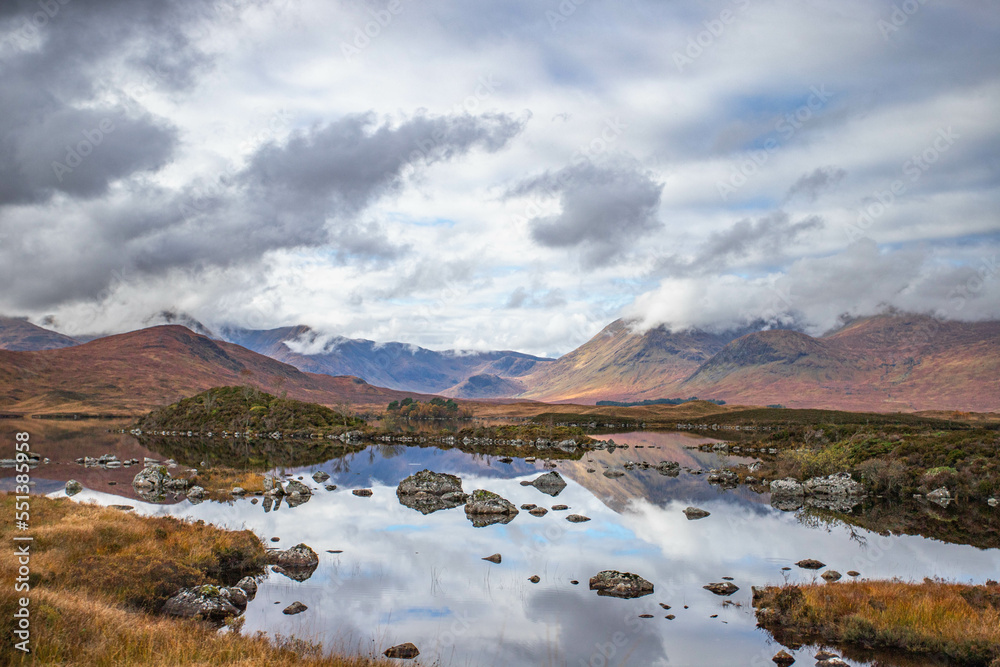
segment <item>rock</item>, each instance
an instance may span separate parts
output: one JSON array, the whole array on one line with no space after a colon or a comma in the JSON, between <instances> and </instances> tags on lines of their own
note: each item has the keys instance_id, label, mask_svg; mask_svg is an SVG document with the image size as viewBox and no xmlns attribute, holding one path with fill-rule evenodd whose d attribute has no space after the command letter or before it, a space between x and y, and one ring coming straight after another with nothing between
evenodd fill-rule
<instances>
[{"instance_id":1,"label":"rock","mask_svg":"<svg viewBox=\"0 0 1000 667\"><path fill-rule=\"evenodd\" d=\"M308 498L312 494L312 490L303 483L296 480L288 480L274 488L281 489L283 495L289 496L293 496L297 495L304 498Z\"/></svg>"},{"instance_id":2,"label":"rock","mask_svg":"<svg viewBox=\"0 0 1000 667\"><path fill-rule=\"evenodd\" d=\"M832 657L826 659L817 661L816 667L849 667L849 663L846 662L838 657Z\"/></svg>"},{"instance_id":3,"label":"rock","mask_svg":"<svg viewBox=\"0 0 1000 667\"><path fill-rule=\"evenodd\" d=\"M738 475L733 471L725 469L712 469L709 473L706 479L708 483L722 486L735 488L739 482Z\"/></svg>"},{"instance_id":4,"label":"rock","mask_svg":"<svg viewBox=\"0 0 1000 667\"><path fill-rule=\"evenodd\" d=\"M997 498L990 498L986 501L990 507L997 507L1000 502Z\"/></svg>"},{"instance_id":5,"label":"rock","mask_svg":"<svg viewBox=\"0 0 1000 667\"><path fill-rule=\"evenodd\" d=\"M329 491L333 491L337 489L337 485L329 484L324 486L325 490Z\"/></svg>"},{"instance_id":6,"label":"rock","mask_svg":"<svg viewBox=\"0 0 1000 667\"><path fill-rule=\"evenodd\" d=\"M795 659L790 654L783 650L779 651L771 660L781 667L786 667L794 663Z\"/></svg>"},{"instance_id":7,"label":"rock","mask_svg":"<svg viewBox=\"0 0 1000 667\"><path fill-rule=\"evenodd\" d=\"M847 575L852 577L856 577L860 576L860 572L854 571L855 570L851 570L847 572Z\"/></svg>"},{"instance_id":8,"label":"rock","mask_svg":"<svg viewBox=\"0 0 1000 667\"><path fill-rule=\"evenodd\" d=\"M787 478L780 480L775 480L770 483L770 492L773 498L805 497L805 490L803 485L793 478Z\"/></svg>"},{"instance_id":9,"label":"rock","mask_svg":"<svg viewBox=\"0 0 1000 667\"><path fill-rule=\"evenodd\" d=\"M268 562L277 566L272 570L298 581L303 581L309 578L318 566L318 555L314 550L304 543L300 543L286 550L267 553Z\"/></svg>"},{"instance_id":10,"label":"rock","mask_svg":"<svg viewBox=\"0 0 1000 667\"><path fill-rule=\"evenodd\" d=\"M729 596L740 589L732 583L727 581L728 582L713 583L703 586L703 588L719 596Z\"/></svg>"},{"instance_id":11,"label":"rock","mask_svg":"<svg viewBox=\"0 0 1000 667\"><path fill-rule=\"evenodd\" d=\"M352 489L352 494L359 497L370 497L373 495L373 491L370 489Z\"/></svg>"},{"instance_id":12,"label":"rock","mask_svg":"<svg viewBox=\"0 0 1000 667\"><path fill-rule=\"evenodd\" d=\"M804 559L794 563L799 567L805 569L809 569L816 570L821 569L827 565L820 561L813 559Z\"/></svg>"},{"instance_id":13,"label":"rock","mask_svg":"<svg viewBox=\"0 0 1000 667\"><path fill-rule=\"evenodd\" d=\"M138 490L148 490L150 491L161 490L166 482L171 479L170 475L165 466L159 465L152 465L145 468L135 475L132 486Z\"/></svg>"},{"instance_id":14,"label":"rock","mask_svg":"<svg viewBox=\"0 0 1000 667\"><path fill-rule=\"evenodd\" d=\"M816 653L814 657L817 661L826 660L833 658L840 657L836 654L825 650L821 650Z\"/></svg>"},{"instance_id":15,"label":"rock","mask_svg":"<svg viewBox=\"0 0 1000 667\"><path fill-rule=\"evenodd\" d=\"M665 616L665 619L669 620L673 620L677 617L676 616L672 614L669 614Z\"/></svg>"},{"instance_id":16,"label":"rock","mask_svg":"<svg viewBox=\"0 0 1000 667\"><path fill-rule=\"evenodd\" d=\"M561 505L554 505L550 508L554 511L564 511L569 509L568 505L564 505L560 504Z\"/></svg>"},{"instance_id":17,"label":"rock","mask_svg":"<svg viewBox=\"0 0 1000 667\"><path fill-rule=\"evenodd\" d=\"M949 491L946 487L940 487L927 493L926 498L930 501L945 507L951 502L952 498Z\"/></svg>"},{"instance_id":18,"label":"rock","mask_svg":"<svg viewBox=\"0 0 1000 667\"><path fill-rule=\"evenodd\" d=\"M623 598L637 598L654 593L654 585L638 575L611 570L605 570L592 577L589 582L589 590L597 590L599 596L609 596Z\"/></svg>"},{"instance_id":19,"label":"rock","mask_svg":"<svg viewBox=\"0 0 1000 667\"><path fill-rule=\"evenodd\" d=\"M786 512L795 511L802 508L804 504L804 496L776 496L772 495L770 501L771 506L781 511Z\"/></svg>"},{"instance_id":20,"label":"rock","mask_svg":"<svg viewBox=\"0 0 1000 667\"><path fill-rule=\"evenodd\" d=\"M453 475L433 472L425 469L412 475L401 481L396 490L396 494L400 504L420 512L425 515L436 511L457 507L465 503L468 497L463 491L461 479Z\"/></svg>"},{"instance_id":21,"label":"rock","mask_svg":"<svg viewBox=\"0 0 1000 667\"><path fill-rule=\"evenodd\" d=\"M301 613L307 610L309 608L302 603L297 600L283 610L283 614L289 615L293 615Z\"/></svg>"},{"instance_id":22,"label":"rock","mask_svg":"<svg viewBox=\"0 0 1000 667\"><path fill-rule=\"evenodd\" d=\"M662 461L654 466L657 471L662 475L675 477L679 475L680 469L679 463L672 461Z\"/></svg>"},{"instance_id":23,"label":"rock","mask_svg":"<svg viewBox=\"0 0 1000 667\"><path fill-rule=\"evenodd\" d=\"M541 492L553 497L557 496L568 485L557 471L551 471L540 476L528 484Z\"/></svg>"},{"instance_id":24,"label":"rock","mask_svg":"<svg viewBox=\"0 0 1000 667\"><path fill-rule=\"evenodd\" d=\"M540 507L536 507L528 512L533 516L538 517L545 516L548 512L547 508Z\"/></svg>"},{"instance_id":25,"label":"rock","mask_svg":"<svg viewBox=\"0 0 1000 667\"><path fill-rule=\"evenodd\" d=\"M206 492L204 488L200 486L194 486L187 490L186 496L190 500L199 500L205 498Z\"/></svg>"},{"instance_id":26,"label":"rock","mask_svg":"<svg viewBox=\"0 0 1000 667\"><path fill-rule=\"evenodd\" d=\"M500 564L502 560L501 554L497 553L490 556L482 558L482 560L491 562L496 564Z\"/></svg>"},{"instance_id":27,"label":"rock","mask_svg":"<svg viewBox=\"0 0 1000 667\"><path fill-rule=\"evenodd\" d=\"M534 575L528 578L528 580L532 583L536 584L540 582L540 578L538 575Z\"/></svg>"},{"instance_id":28,"label":"rock","mask_svg":"<svg viewBox=\"0 0 1000 667\"><path fill-rule=\"evenodd\" d=\"M573 523L580 523L587 522L591 520L590 518L582 515L576 514L571 514L566 517L566 520Z\"/></svg>"},{"instance_id":29,"label":"rock","mask_svg":"<svg viewBox=\"0 0 1000 667\"><path fill-rule=\"evenodd\" d=\"M256 580L251 577L247 576L237 582L236 587L243 590L248 599L249 600L253 600L257 592L258 588Z\"/></svg>"},{"instance_id":30,"label":"rock","mask_svg":"<svg viewBox=\"0 0 1000 667\"><path fill-rule=\"evenodd\" d=\"M249 601L249 597L245 591L242 588L234 586L235 587L227 587L222 589L222 594L228 599L230 603L241 611L245 610Z\"/></svg>"},{"instance_id":31,"label":"rock","mask_svg":"<svg viewBox=\"0 0 1000 667\"><path fill-rule=\"evenodd\" d=\"M709 512L699 508L689 506L683 511L685 515L688 520L695 520L703 518L710 516Z\"/></svg>"},{"instance_id":32,"label":"rock","mask_svg":"<svg viewBox=\"0 0 1000 667\"><path fill-rule=\"evenodd\" d=\"M853 480L850 473L842 472L823 477L817 477L809 479L802 485L806 495L816 496L855 497L864 496L866 492L862 484Z\"/></svg>"},{"instance_id":33,"label":"rock","mask_svg":"<svg viewBox=\"0 0 1000 667\"><path fill-rule=\"evenodd\" d=\"M529 503L525 503L520 506L520 510L529 511L534 509L538 506L537 505Z\"/></svg>"},{"instance_id":34,"label":"rock","mask_svg":"<svg viewBox=\"0 0 1000 667\"><path fill-rule=\"evenodd\" d=\"M185 618L195 618L218 622L228 617L238 615L241 611L231 600L229 592L225 589L210 585L206 585L195 588L181 590L171 598L167 600L163 608L163 614Z\"/></svg>"},{"instance_id":35,"label":"rock","mask_svg":"<svg viewBox=\"0 0 1000 667\"><path fill-rule=\"evenodd\" d=\"M237 486L232 489L231 494L238 497L246 494L246 490L241 487Z\"/></svg>"},{"instance_id":36,"label":"rock","mask_svg":"<svg viewBox=\"0 0 1000 667\"><path fill-rule=\"evenodd\" d=\"M837 581L842 578L842 575L838 572L834 570L828 570L821 575L821 576L825 581L829 582L833 582Z\"/></svg>"},{"instance_id":37,"label":"rock","mask_svg":"<svg viewBox=\"0 0 1000 667\"><path fill-rule=\"evenodd\" d=\"M75 495L79 493L83 490L82 484L80 482L71 479L66 482L65 488L65 492L67 496L71 496Z\"/></svg>"},{"instance_id":38,"label":"rock","mask_svg":"<svg viewBox=\"0 0 1000 667\"><path fill-rule=\"evenodd\" d=\"M471 496L465 507L466 514L471 517L476 515L512 517L518 515L518 510L511 502L492 492L487 490L475 490Z\"/></svg>"},{"instance_id":39,"label":"rock","mask_svg":"<svg viewBox=\"0 0 1000 667\"><path fill-rule=\"evenodd\" d=\"M397 645L385 650L384 655L389 658L406 659L413 659L419 655L419 649L413 644L408 642L403 644Z\"/></svg>"},{"instance_id":40,"label":"rock","mask_svg":"<svg viewBox=\"0 0 1000 667\"><path fill-rule=\"evenodd\" d=\"M603 475L608 478L619 478L625 475L624 471L617 469L609 469L604 471Z\"/></svg>"},{"instance_id":41,"label":"rock","mask_svg":"<svg viewBox=\"0 0 1000 667\"><path fill-rule=\"evenodd\" d=\"M320 470L313 473L312 478L316 483L322 483L330 479L330 475L324 471Z\"/></svg>"}]
</instances>

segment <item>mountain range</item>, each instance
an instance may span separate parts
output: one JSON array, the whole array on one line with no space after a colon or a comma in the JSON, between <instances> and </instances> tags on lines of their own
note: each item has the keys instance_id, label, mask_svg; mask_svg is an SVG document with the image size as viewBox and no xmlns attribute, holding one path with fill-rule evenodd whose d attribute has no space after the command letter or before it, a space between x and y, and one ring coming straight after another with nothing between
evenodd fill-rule
<instances>
[{"instance_id":1,"label":"mountain range","mask_svg":"<svg viewBox=\"0 0 1000 667\"><path fill-rule=\"evenodd\" d=\"M158 321L183 321L185 325L157 326L126 334L98 338L85 344L19 319L0 318L0 351L0 377L8 381L0 406L30 405L32 391L41 403L80 400L96 391L107 405L128 399L133 381L141 388L137 402L172 399L218 384L233 384L249 373L273 390L276 381L295 397L329 404L337 400L376 404L405 394L436 394L469 399L502 398L592 404L600 400L632 401L695 396L744 404L813 407L887 412L938 409L992 411L1000 408L1000 322L957 322L904 313L891 313L854 320L827 334L815 337L796 330L672 331L662 326L640 332L623 319L615 321L577 349L555 360L509 351L479 352L433 351L412 345L323 336L305 325L267 330L224 329L215 334L189 317L170 314ZM35 364L48 365L47 373L36 374Z\"/></svg>"}]
</instances>

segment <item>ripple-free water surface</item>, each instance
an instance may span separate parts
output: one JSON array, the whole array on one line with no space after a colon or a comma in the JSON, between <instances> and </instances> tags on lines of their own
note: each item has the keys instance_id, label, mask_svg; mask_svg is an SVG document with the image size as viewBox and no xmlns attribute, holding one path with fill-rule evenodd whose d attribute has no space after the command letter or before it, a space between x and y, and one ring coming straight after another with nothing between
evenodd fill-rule
<instances>
[{"instance_id":1,"label":"ripple-free water surface","mask_svg":"<svg viewBox=\"0 0 1000 667\"><path fill-rule=\"evenodd\" d=\"M684 434L642 432L604 436L642 448L586 453L581 460L555 462L568 485L556 498L519 483L545 473L544 461L503 463L496 458L431 447L375 446L319 465L285 470L317 489L309 503L267 511L247 498L221 503L157 505L129 499L140 513L202 519L226 528L248 528L286 548L304 541L320 554L320 567L303 583L269 572L245 615L244 632L259 631L319 640L333 647L377 654L392 645L409 641L419 646L421 664L464 665L767 665L781 647L755 626L750 586L819 579L818 574L793 566L801 558L817 558L840 572L859 570L863 577L920 580L926 576L980 583L1000 574L1000 550L944 543L918 536L884 536L840 523L811 523L771 507L767 498L745 488L724 491L706 483L704 475L663 476L654 470L634 469L616 480L603 477L602 470L625 462L674 460L691 469L707 469L727 462L725 456L686 448L709 440ZM539 518L522 511L510 524L475 528L460 507L423 515L398 503L394 488L404 477L423 469L460 475L466 492L487 488L516 504L569 505ZM655 584L655 594L631 601L599 596L588 589L588 578L606 568L637 573ZM117 504L128 489L104 486L91 475L88 488L73 499ZM729 576L741 590L728 598L717 597L701 587ZM55 463L35 471L41 486L47 473L59 470L58 481L73 476L74 467ZM309 476L324 469L338 489L327 492ZM689 521L681 511L691 504L711 512L708 518ZM281 610L296 600L309 607L302 615L286 616ZM791 652L805 664L811 664L814 647ZM134 446L117 436L104 451ZM574 512L592 519L575 525L564 518ZM373 497L354 497L354 488L372 488ZM503 554L500 565L480 560L494 553Z\"/></svg>"}]
</instances>

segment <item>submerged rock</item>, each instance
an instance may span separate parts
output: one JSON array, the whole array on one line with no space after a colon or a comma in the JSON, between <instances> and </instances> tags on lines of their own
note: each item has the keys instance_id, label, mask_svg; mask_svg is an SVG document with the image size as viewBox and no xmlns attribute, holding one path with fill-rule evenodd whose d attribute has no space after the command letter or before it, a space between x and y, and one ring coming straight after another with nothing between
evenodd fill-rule
<instances>
[{"instance_id":1,"label":"submerged rock","mask_svg":"<svg viewBox=\"0 0 1000 667\"><path fill-rule=\"evenodd\" d=\"M482 560L491 562L499 565L502 561L502 557L500 553L496 553L487 557L483 557Z\"/></svg>"},{"instance_id":2,"label":"submerged rock","mask_svg":"<svg viewBox=\"0 0 1000 667\"><path fill-rule=\"evenodd\" d=\"M540 476L528 484L543 493L553 497L558 496L567 485L559 473L555 471L551 471Z\"/></svg>"},{"instance_id":3,"label":"submerged rock","mask_svg":"<svg viewBox=\"0 0 1000 667\"><path fill-rule=\"evenodd\" d=\"M703 588L719 596L727 596L731 595L739 590L737 586L730 582L726 581L726 582L713 583L703 586Z\"/></svg>"},{"instance_id":4,"label":"submerged rock","mask_svg":"<svg viewBox=\"0 0 1000 667\"><path fill-rule=\"evenodd\" d=\"M297 600L283 610L283 614L289 615L293 615L301 613L307 610L309 608L302 603Z\"/></svg>"},{"instance_id":5,"label":"submerged rock","mask_svg":"<svg viewBox=\"0 0 1000 667\"><path fill-rule=\"evenodd\" d=\"M312 478L316 483L322 483L330 479L330 475L324 471L320 470L313 473Z\"/></svg>"},{"instance_id":6,"label":"submerged rock","mask_svg":"<svg viewBox=\"0 0 1000 667\"><path fill-rule=\"evenodd\" d=\"M81 492L83 488L80 482L71 479L66 482L65 488L65 492L67 496L72 496L77 494Z\"/></svg>"},{"instance_id":7,"label":"submerged rock","mask_svg":"<svg viewBox=\"0 0 1000 667\"><path fill-rule=\"evenodd\" d=\"M619 478L625 475L624 471L617 469L609 469L604 471L603 475L608 478Z\"/></svg>"},{"instance_id":8,"label":"submerged rock","mask_svg":"<svg viewBox=\"0 0 1000 667\"><path fill-rule=\"evenodd\" d=\"M689 506L683 511L685 515L688 520L695 520L703 518L710 516L709 512L699 508Z\"/></svg>"},{"instance_id":9,"label":"submerged rock","mask_svg":"<svg viewBox=\"0 0 1000 667\"><path fill-rule=\"evenodd\" d=\"M373 491L370 489L352 489L352 494L359 497L370 497L373 495Z\"/></svg>"},{"instance_id":10,"label":"submerged rock","mask_svg":"<svg viewBox=\"0 0 1000 667\"><path fill-rule=\"evenodd\" d=\"M945 507L947 507L950 503L952 499L950 492L946 487L941 487L927 493L926 498L930 501Z\"/></svg>"},{"instance_id":11,"label":"submerged rock","mask_svg":"<svg viewBox=\"0 0 1000 667\"><path fill-rule=\"evenodd\" d=\"M406 659L413 659L419 655L419 649L412 643L408 642L403 644L397 645L385 650L384 655L389 658Z\"/></svg>"},{"instance_id":12,"label":"submerged rock","mask_svg":"<svg viewBox=\"0 0 1000 667\"><path fill-rule=\"evenodd\" d=\"M821 569L827 565L819 560L811 559L804 559L794 563L799 567L805 569L809 569L816 570Z\"/></svg>"},{"instance_id":13,"label":"submerged rock","mask_svg":"<svg viewBox=\"0 0 1000 667\"><path fill-rule=\"evenodd\" d=\"M784 650L782 650L775 655L771 660L780 667L786 667L794 663L795 661L794 657L792 656Z\"/></svg>"},{"instance_id":14,"label":"submerged rock","mask_svg":"<svg viewBox=\"0 0 1000 667\"><path fill-rule=\"evenodd\" d=\"M589 584L590 590L597 590L599 596L609 596L623 598L636 598L651 594L655 591L653 584L636 574L611 570L606 570L599 573L590 579Z\"/></svg>"},{"instance_id":15,"label":"submerged rock","mask_svg":"<svg viewBox=\"0 0 1000 667\"><path fill-rule=\"evenodd\" d=\"M420 512L425 515L441 510L457 507L465 503L469 496L463 492L461 479L454 475L433 472L425 469L412 475L401 481L396 490L396 494L400 504Z\"/></svg>"},{"instance_id":16,"label":"submerged rock","mask_svg":"<svg viewBox=\"0 0 1000 667\"><path fill-rule=\"evenodd\" d=\"M575 514L571 514L566 517L566 520L573 523L580 523L587 522L591 520L590 518L583 515Z\"/></svg>"}]
</instances>

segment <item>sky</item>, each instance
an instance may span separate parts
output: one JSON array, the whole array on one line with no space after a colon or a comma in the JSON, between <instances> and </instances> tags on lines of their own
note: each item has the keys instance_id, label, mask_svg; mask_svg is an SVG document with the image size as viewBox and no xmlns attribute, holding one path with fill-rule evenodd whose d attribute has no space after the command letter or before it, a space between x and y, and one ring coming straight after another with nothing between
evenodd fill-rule
<instances>
[{"instance_id":1,"label":"sky","mask_svg":"<svg viewBox=\"0 0 1000 667\"><path fill-rule=\"evenodd\" d=\"M435 349L508 349L553 356L569 352L621 316L648 327L726 329L757 323L821 334L847 319L895 309L963 320L1000 319L1000 1L736 0L685 2L630 0L483 0L164 0L21 0L0 4L0 312L75 334L125 331L156 322L160 311L183 312L213 328L306 325L333 335L412 343Z\"/></svg>"}]
</instances>

